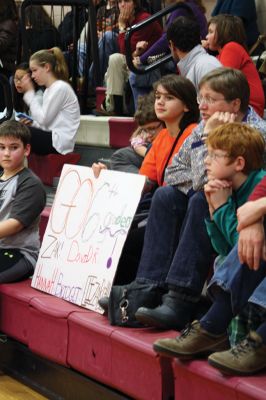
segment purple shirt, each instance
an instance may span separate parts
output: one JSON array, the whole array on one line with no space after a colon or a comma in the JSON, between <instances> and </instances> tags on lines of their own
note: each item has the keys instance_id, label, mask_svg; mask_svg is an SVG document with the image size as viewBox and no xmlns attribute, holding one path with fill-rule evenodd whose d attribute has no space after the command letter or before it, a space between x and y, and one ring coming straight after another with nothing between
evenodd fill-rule
<instances>
[{"instance_id":1,"label":"purple shirt","mask_svg":"<svg viewBox=\"0 0 266 400\"><path fill-rule=\"evenodd\" d=\"M171 13L168 18L165 25L165 30L159 40L156 41L145 53L140 56L140 60L142 64L146 64L149 56L153 56L155 55L169 53L170 51L167 39L167 35L166 33L167 29L176 18L180 16L188 16L188 12L183 8L178 8ZM205 39L207 32L207 21L205 15L196 3L192 0L188 0L184 3L190 7L198 22L200 26L201 38Z\"/></svg>"}]
</instances>

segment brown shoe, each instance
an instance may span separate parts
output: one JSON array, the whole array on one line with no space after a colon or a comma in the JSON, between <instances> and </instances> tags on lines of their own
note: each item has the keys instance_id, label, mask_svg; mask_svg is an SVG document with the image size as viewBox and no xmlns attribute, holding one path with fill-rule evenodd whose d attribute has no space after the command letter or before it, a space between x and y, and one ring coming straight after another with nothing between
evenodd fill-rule
<instances>
[{"instance_id":1,"label":"brown shoe","mask_svg":"<svg viewBox=\"0 0 266 400\"><path fill-rule=\"evenodd\" d=\"M266 347L263 343L261 337L254 331L249 334L247 338L231 349L230 350L212 354L208 359L209 364L217 368L222 372L226 374L241 375L248 375L253 374L258 372L266 367Z\"/></svg>"},{"instance_id":2,"label":"brown shoe","mask_svg":"<svg viewBox=\"0 0 266 400\"><path fill-rule=\"evenodd\" d=\"M194 321L189 327L182 331L180 336L173 339L169 338L163 339L159 339L154 343L153 348L157 353L167 356L176 357L182 359L189 359L202 356L205 356L219 349L221 351L229 348L228 338L226 334L220 335L214 335L209 333L201 327L199 321Z\"/></svg>"}]
</instances>

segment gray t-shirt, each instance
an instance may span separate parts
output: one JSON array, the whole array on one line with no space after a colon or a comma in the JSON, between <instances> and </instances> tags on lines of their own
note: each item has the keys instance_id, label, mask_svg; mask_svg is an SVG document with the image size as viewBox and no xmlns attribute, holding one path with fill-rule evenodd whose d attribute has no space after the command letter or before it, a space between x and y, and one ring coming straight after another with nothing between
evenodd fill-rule
<instances>
[{"instance_id":1,"label":"gray t-shirt","mask_svg":"<svg viewBox=\"0 0 266 400\"><path fill-rule=\"evenodd\" d=\"M21 231L13 235L0 239L0 249L18 249L33 266L34 267L37 259L40 246L39 231L39 224L40 214L46 203L46 195L45 190L39 178L32 173L29 169L25 168L17 174L5 181L0 179L0 221L6 220L10 218L18 220L24 227Z\"/></svg>"}]
</instances>

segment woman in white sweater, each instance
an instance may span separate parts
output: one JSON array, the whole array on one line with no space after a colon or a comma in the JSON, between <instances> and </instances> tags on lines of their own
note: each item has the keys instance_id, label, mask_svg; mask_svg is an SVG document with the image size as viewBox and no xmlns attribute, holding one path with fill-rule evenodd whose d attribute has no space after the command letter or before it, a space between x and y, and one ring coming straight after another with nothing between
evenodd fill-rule
<instances>
[{"instance_id":1,"label":"woman in white sweater","mask_svg":"<svg viewBox=\"0 0 266 400\"><path fill-rule=\"evenodd\" d=\"M55 47L49 50L42 50L35 53L30 57L30 63L31 77L38 85L46 88L43 95L43 102L41 106L38 101L33 84L29 76L25 76L22 83L25 90L23 98L25 102L29 107L33 122L22 120L22 122L29 124L32 136L31 145L33 153L40 154L44 154L55 153L66 154L73 151L75 142L75 136L80 123L80 110L77 98L71 86L67 83L68 79L68 71L63 54L59 48Z\"/></svg>"}]
</instances>

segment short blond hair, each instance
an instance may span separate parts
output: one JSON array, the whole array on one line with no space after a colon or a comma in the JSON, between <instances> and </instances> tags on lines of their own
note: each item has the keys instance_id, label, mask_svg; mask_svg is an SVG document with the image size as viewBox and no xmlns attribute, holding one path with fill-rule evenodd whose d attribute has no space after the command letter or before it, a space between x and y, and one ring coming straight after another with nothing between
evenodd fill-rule
<instances>
[{"instance_id":1,"label":"short blond hair","mask_svg":"<svg viewBox=\"0 0 266 400\"><path fill-rule=\"evenodd\" d=\"M259 131L246 124L234 122L235 123L228 123L220 126L210 132L205 143L213 149L218 149L226 152L231 160L229 163L241 155L245 160L245 166L242 173L248 174L254 170L262 169L263 165L263 157L265 149L265 143L264 139Z\"/></svg>"}]
</instances>

